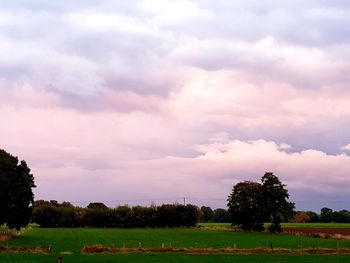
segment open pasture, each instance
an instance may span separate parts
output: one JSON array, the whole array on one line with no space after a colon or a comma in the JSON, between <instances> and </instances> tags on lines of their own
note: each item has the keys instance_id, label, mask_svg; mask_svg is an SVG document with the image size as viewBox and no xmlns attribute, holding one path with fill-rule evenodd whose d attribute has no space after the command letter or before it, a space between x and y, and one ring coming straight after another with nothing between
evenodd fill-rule
<instances>
[{"instance_id":1,"label":"open pasture","mask_svg":"<svg viewBox=\"0 0 350 263\"><path fill-rule=\"evenodd\" d=\"M266 247L271 244L276 248L289 248L294 249L311 247L342 248L350 248L350 241L315 238L285 234L255 233L236 232L217 229L211 230L198 228L162 229L121 229L65 228L50 229L38 228L33 228L26 231L21 235L5 242L0 242L0 246L14 246L23 247L52 245L52 254L0 253L0 263L17 262L35 263L48 262L55 262L58 256L63 256L63 263L102 262L121 262L126 263L133 262L171 262L175 263L179 262L217 262L221 263L232 262L262 262L282 262L331 263L346 262L350 260L350 255L271 255L207 254L177 254L165 253L159 254L155 253L129 254L84 254L80 252L85 245L100 244L104 246L129 247L158 247L162 245L180 248L223 248L227 247L248 248Z\"/></svg>"},{"instance_id":2,"label":"open pasture","mask_svg":"<svg viewBox=\"0 0 350 263\"><path fill-rule=\"evenodd\" d=\"M0 243L0 245L17 246L46 246L51 245L54 253L58 253L67 252L75 254L80 253L81 249L86 245L100 244L104 246L129 247L160 247L162 244L178 248L223 248L236 246L238 248L253 248L270 246L270 242L274 248L291 248L291 249L319 247L326 248L350 248L350 240L339 240L315 238L285 234L272 234L268 233L242 232L215 230L207 230L198 228L162 229L105 229L83 228L60 228L54 229L34 228L24 232L21 236L16 237L9 241Z\"/></svg>"}]
</instances>

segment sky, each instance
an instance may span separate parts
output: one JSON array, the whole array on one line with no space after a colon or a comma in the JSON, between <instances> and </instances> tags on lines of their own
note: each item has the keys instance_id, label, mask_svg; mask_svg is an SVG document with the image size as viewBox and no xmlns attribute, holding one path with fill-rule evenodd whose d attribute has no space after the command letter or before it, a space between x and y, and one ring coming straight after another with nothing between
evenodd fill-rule
<instances>
[{"instance_id":1,"label":"sky","mask_svg":"<svg viewBox=\"0 0 350 263\"><path fill-rule=\"evenodd\" d=\"M226 208L228 194L236 183L246 180L259 181L265 172L274 172L288 188L291 201L295 202L297 209L318 211L323 207L350 209L350 0L289 0L248 0L244 1L222 0L144 0L136 1L64 0L60 1L38 0L0 0L0 147L26 161L31 169L37 186L34 190L36 199L67 201L83 206L93 201L100 201L112 206L123 204L142 204L183 202L184 196L189 203Z\"/></svg>"}]
</instances>

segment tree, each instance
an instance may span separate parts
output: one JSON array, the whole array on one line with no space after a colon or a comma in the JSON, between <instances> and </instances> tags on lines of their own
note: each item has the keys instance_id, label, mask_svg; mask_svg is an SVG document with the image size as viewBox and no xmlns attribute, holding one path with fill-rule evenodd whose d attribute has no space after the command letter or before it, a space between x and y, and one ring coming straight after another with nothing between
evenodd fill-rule
<instances>
[{"instance_id":1,"label":"tree","mask_svg":"<svg viewBox=\"0 0 350 263\"><path fill-rule=\"evenodd\" d=\"M222 208L218 208L213 211L214 213L212 221L218 223L225 223L230 222L230 215L228 211L228 210Z\"/></svg>"},{"instance_id":2,"label":"tree","mask_svg":"<svg viewBox=\"0 0 350 263\"><path fill-rule=\"evenodd\" d=\"M103 209L108 209L108 208L104 203L100 202L92 202L94 203L89 203L89 206L88 204L87 208L92 209L100 209L105 210Z\"/></svg>"},{"instance_id":3,"label":"tree","mask_svg":"<svg viewBox=\"0 0 350 263\"><path fill-rule=\"evenodd\" d=\"M214 213L212 209L211 208L206 206L202 206L200 210L201 214L201 219L203 222L207 222L212 221Z\"/></svg>"},{"instance_id":4,"label":"tree","mask_svg":"<svg viewBox=\"0 0 350 263\"><path fill-rule=\"evenodd\" d=\"M18 158L8 153L4 150L0 149L0 224L4 224L6 223L9 228L14 228L18 230L23 226L28 225L31 215L31 207L34 201L34 196L32 190L35 186L33 176L30 172L30 170L25 161L19 162Z\"/></svg>"},{"instance_id":5,"label":"tree","mask_svg":"<svg viewBox=\"0 0 350 263\"><path fill-rule=\"evenodd\" d=\"M347 210L339 210L341 211L337 211L333 212L333 216L334 222L339 223L350 223L350 212Z\"/></svg>"},{"instance_id":6,"label":"tree","mask_svg":"<svg viewBox=\"0 0 350 263\"><path fill-rule=\"evenodd\" d=\"M263 231L264 215L264 210L262 206L264 204L261 202L262 198L262 186L260 183L249 181L245 181L239 183L234 186L231 194L228 199L229 212L231 216L231 220L232 224L236 225L240 225L241 228L246 231L254 230L255 231Z\"/></svg>"},{"instance_id":7,"label":"tree","mask_svg":"<svg viewBox=\"0 0 350 263\"><path fill-rule=\"evenodd\" d=\"M321 209L320 217L320 221L324 223L329 223L333 221L333 210L329 208L325 207Z\"/></svg>"},{"instance_id":8,"label":"tree","mask_svg":"<svg viewBox=\"0 0 350 263\"><path fill-rule=\"evenodd\" d=\"M312 211L308 211L306 212L310 218L309 223L315 222L319 222L320 218L319 218L320 216L316 213Z\"/></svg>"},{"instance_id":9,"label":"tree","mask_svg":"<svg viewBox=\"0 0 350 263\"><path fill-rule=\"evenodd\" d=\"M303 211L298 211L300 212L297 212L294 218L294 221L297 223L306 223L310 221L310 217L307 212Z\"/></svg>"},{"instance_id":10,"label":"tree","mask_svg":"<svg viewBox=\"0 0 350 263\"><path fill-rule=\"evenodd\" d=\"M232 224L239 225L244 230L249 230L262 231L264 221L273 222L269 228L270 232L280 232L282 231L280 223L283 219L287 219L293 217L294 213L294 203L288 201L289 196L288 191L278 178L272 173L265 173L261 180L262 183L247 181L236 184L233 188L233 190L228 199L228 206Z\"/></svg>"},{"instance_id":11,"label":"tree","mask_svg":"<svg viewBox=\"0 0 350 263\"><path fill-rule=\"evenodd\" d=\"M282 230L280 223L284 219L292 218L294 215L295 204L289 201L289 195L288 191L276 175L268 171L261 179L262 185L262 200L265 214L265 218L269 219L272 223L269 227L270 232L281 232Z\"/></svg>"}]
</instances>

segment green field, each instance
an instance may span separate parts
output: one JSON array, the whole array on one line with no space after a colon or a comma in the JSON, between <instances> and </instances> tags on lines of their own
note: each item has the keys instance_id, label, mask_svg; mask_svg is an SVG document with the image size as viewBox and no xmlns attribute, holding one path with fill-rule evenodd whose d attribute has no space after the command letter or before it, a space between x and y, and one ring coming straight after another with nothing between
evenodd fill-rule
<instances>
[{"instance_id":1,"label":"green field","mask_svg":"<svg viewBox=\"0 0 350 263\"><path fill-rule=\"evenodd\" d=\"M138 247L140 243L142 247L160 247L164 242L165 246L195 248L222 248L227 247L248 248L265 247L271 243L276 248L305 248L309 247L344 248L350 248L350 240L337 240L305 237L282 234L236 232L217 229L209 230L198 228L190 229L186 228L174 229L116 229L70 228L55 229L33 228L26 231L20 236L6 242L0 242L0 246L19 246L23 247L52 245L53 254L47 255L20 254L12 254L0 253L0 262L54 262L58 255L63 255L64 263L69 262L258 262L330 262L350 262L350 256L338 255L327 256L293 255L197 255L175 254L127 254L105 255L87 255L81 254L81 249L86 245L101 244L105 246L130 247Z\"/></svg>"},{"instance_id":2,"label":"green field","mask_svg":"<svg viewBox=\"0 0 350 263\"><path fill-rule=\"evenodd\" d=\"M160 247L163 243L167 246L179 247L212 248L222 248L227 247L248 248L265 247L271 243L274 247L289 248L324 247L329 248L346 247L350 247L350 240L338 240L304 237L306 236L294 236L286 234L274 234L266 233L221 231L217 230L191 229L186 228L176 229L116 229L70 228L54 229L34 228L27 231L20 236L13 239L5 243L10 246L40 246L51 245L55 253L59 253L65 251L69 251L73 253L79 253L84 245L101 244L105 246L115 246L138 247L141 242L141 247Z\"/></svg>"}]
</instances>

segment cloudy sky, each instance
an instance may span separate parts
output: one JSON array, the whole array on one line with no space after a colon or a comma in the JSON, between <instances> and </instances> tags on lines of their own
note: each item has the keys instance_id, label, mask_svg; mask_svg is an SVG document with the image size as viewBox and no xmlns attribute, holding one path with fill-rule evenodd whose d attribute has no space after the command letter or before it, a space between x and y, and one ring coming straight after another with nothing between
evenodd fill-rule
<instances>
[{"instance_id":1,"label":"cloudy sky","mask_svg":"<svg viewBox=\"0 0 350 263\"><path fill-rule=\"evenodd\" d=\"M269 0L234 1L230 0L172 0L114 1L87 0L65 1L33 0L0 0L0 147L28 162L36 179L35 199L54 199L84 205L91 201L102 201L112 206L124 203L181 202L184 196L189 202L216 207L225 207L227 197L235 183L244 180L259 180L266 171L272 171L286 184L298 209L312 209L316 211L325 206L335 209L350 208L350 2L346 0L293 0L289 1Z\"/></svg>"}]
</instances>

